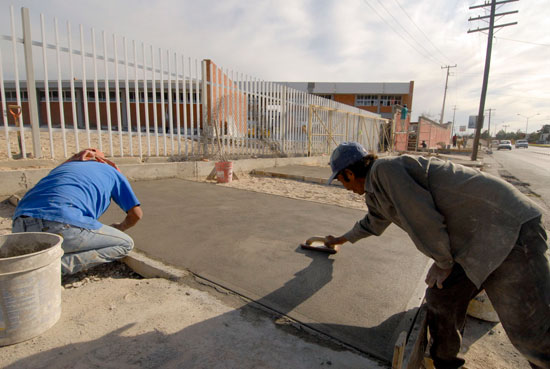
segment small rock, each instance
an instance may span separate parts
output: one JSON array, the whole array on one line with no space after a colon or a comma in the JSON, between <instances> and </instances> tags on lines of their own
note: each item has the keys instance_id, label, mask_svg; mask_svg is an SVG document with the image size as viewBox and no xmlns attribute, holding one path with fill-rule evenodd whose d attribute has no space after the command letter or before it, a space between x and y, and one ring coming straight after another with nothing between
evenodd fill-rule
<instances>
[{"instance_id":1,"label":"small rock","mask_svg":"<svg viewBox=\"0 0 550 369\"><path fill-rule=\"evenodd\" d=\"M8 202L12 205L16 207L17 206L19 201L20 201L20 197L14 194L15 195L11 195L8 199Z\"/></svg>"}]
</instances>

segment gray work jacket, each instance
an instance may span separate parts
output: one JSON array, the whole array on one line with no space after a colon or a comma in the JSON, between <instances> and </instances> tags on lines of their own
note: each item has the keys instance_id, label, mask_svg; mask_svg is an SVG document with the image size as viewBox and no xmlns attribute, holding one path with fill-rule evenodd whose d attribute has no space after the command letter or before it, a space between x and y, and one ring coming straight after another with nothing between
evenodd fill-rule
<instances>
[{"instance_id":1,"label":"gray work jacket","mask_svg":"<svg viewBox=\"0 0 550 369\"><path fill-rule=\"evenodd\" d=\"M462 266L470 280L479 288L483 282L505 259L515 244L522 224L542 214L537 206L510 184L498 178L471 168L438 159L404 155L397 157L380 158L375 161L367 175L365 183L365 198L369 213L344 235L352 243L372 235L380 236L392 221L409 234L419 251L433 259L438 266L445 269L449 268L456 262Z\"/></svg>"}]
</instances>

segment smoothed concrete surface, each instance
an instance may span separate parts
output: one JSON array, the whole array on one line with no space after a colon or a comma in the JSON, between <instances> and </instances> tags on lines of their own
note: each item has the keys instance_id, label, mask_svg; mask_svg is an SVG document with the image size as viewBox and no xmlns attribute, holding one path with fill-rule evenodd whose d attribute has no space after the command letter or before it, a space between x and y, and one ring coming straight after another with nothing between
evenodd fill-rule
<instances>
[{"instance_id":1,"label":"smoothed concrete surface","mask_svg":"<svg viewBox=\"0 0 550 369\"><path fill-rule=\"evenodd\" d=\"M177 179L134 182L133 186L142 204L145 218L128 232L136 241L136 248L161 261L188 269L192 272L245 296L374 356L390 362L395 341L402 330L407 330L424 293L424 276L429 260L418 252L406 234L395 226L390 226L381 237L371 237L354 244L345 244L337 255L332 255L300 250L299 244L312 235L342 234L364 215L363 211L235 189L208 183L200 183ZM122 219L124 214L114 205L100 221L109 224Z\"/></svg>"}]
</instances>

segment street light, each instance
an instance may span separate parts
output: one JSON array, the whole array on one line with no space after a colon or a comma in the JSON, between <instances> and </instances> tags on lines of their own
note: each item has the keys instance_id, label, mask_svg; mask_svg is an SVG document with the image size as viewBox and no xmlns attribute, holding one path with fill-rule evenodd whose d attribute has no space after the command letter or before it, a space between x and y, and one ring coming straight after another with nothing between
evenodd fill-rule
<instances>
[{"instance_id":1,"label":"street light","mask_svg":"<svg viewBox=\"0 0 550 369\"><path fill-rule=\"evenodd\" d=\"M540 115L540 113L538 113L528 117L518 113L517 115L522 117L526 118L526 128L525 135L527 139L528 129L528 123L529 119L535 116Z\"/></svg>"}]
</instances>

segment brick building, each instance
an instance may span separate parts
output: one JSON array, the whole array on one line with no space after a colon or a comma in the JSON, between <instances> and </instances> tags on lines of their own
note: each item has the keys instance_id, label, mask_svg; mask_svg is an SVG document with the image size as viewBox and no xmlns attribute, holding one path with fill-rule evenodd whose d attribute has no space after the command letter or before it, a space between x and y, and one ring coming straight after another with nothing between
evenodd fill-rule
<instances>
[{"instance_id":1,"label":"brick building","mask_svg":"<svg viewBox=\"0 0 550 369\"><path fill-rule=\"evenodd\" d=\"M36 81L36 91L38 99L38 114L40 127L46 126L49 117L52 127L59 128L63 121L66 127L76 126L82 130L87 124L92 130L100 126L105 130L110 122L114 130L119 122L125 132L129 124L134 132L139 124L143 131L147 123L152 131L155 126L168 132L170 117L172 118L172 129L176 130L177 113L179 109L180 124L181 130L185 126L190 133L203 129L204 125L202 112L204 100L202 94L206 93L205 100L212 109L207 112L208 123L214 119L222 125L223 131L238 135L246 134L247 95L234 88L235 82L220 68L210 60L205 60L207 85L203 86L202 80L188 78L184 81L178 81L178 90L175 81L147 81L145 86L143 80L139 80L137 88L135 81L109 81L106 87L105 81L98 81L96 90L93 79L84 83L80 80L61 82L61 100L59 96L59 89L57 81L48 81L49 108L47 102L45 85L43 81ZM14 118L9 112L9 105L17 105L15 81L6 81L3 86L5 99L7 121L10 126L15 125ZM20 81L21 118L25 125L30 124L30 114L26 81ZM4 126L4 115L0 114L0 125Z\"/></svg>"},{"instance_id":2,"label":"brick building","mask_svg":"<svg viewBox=\"0 0 550 369\"><path fill-rule=\"evenodd\" d=\"M359 82L277 82L292 88L309 93L375 113L379 114L384 118L393 119L393 105L407 105L410 113L412 110L414 81L404 83L396 82L373 83Z\"/></svg>"}]
</instances>

